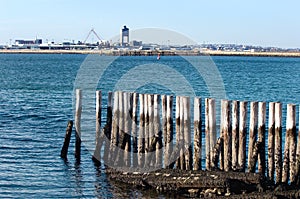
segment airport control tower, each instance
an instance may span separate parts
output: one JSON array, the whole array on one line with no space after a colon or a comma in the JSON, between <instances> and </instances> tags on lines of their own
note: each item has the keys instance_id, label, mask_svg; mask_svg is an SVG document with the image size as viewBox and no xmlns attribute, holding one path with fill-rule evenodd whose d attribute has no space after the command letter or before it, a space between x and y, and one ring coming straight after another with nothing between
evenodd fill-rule
<instances>
[{"instance_id":1,"label":"airport control tower","mask_svg":"<svg viewBox=\"0 0 300 199\"><path fill-rule=\"evenodd\" d=\"M127 46L129 46L129 28L126 27L126 25L121 29L120 38L120 45L124 47Z\"/></svg>"}]
</instances>

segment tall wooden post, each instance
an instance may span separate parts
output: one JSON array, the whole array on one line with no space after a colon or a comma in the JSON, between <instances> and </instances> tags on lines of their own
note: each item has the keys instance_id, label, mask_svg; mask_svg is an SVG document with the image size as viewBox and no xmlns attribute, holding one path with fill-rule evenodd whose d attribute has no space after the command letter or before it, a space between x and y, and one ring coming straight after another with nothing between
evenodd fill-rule
<instances>
[{"instance_id":1,"label":"tall wooden post","mask_svg":"<svg viewBox=\"0 0 300 199\"><path fill-rule=\"evenodd\" d=\"M201 162L202 146L202 134L201 127L202 123L201 116L201 98L195 97L194 100L194 149L193 164L193 170L201 170L202 168Z\"/></svg>"},{"instance_id":2,"label":"tall wooden post","mask_svg":"<svg viewBox=\"0 0 300 199\"><path fill-rule=\"evenodd\" d=\"M155 94L153 98L154 102L154 104L153 109L154 107L153 116L154 132L154 136L157 140L156 145L156 151L155 168L162 168L162 154L163 156L162 147L162 135L160 119L160 99L160 95Z\"/></svg>"},{"instance_id":3,"label":"tall wooden post","mask_svg":"<svg viewBox=\"0 0 300 199\"><path fill-rule=\"evenodd\" d=\"M180 132L179 130L180 134L180 140L181 144L180 151L180 166L182 170L183 170L187 169L185 167L185 162L184 147L185 147L184 144L184 108L185 108L184 106L183 97L180 97Z\"/></svg>"},{"instance_id":4,"label":"tall wooden post","mask_svg":"<svg viewBox=\"0 0 300 199\"><path fill-rule=\"evenodd\" d=\"M265 137L266 119L266 103L264 102L259 102L258 107L259 105L258 123L258 142L260 143L260 147L258 155L258 172L264 175L265 175L266 167L266 161L265 156L266 158L265 149Z\"/></svg>"},{"instance_id":5,"label":"tall wooden post","mask_svg":"<svg viewBox=\"0 0 300 199\"><path fill-rule=\"evenodd\" d=\"M180 152L180 147L181 149L180 144L181 140L180 139L180 97L178 96L176 96L176 110L175 114L176 120L176 145L179 150L179 154ZM177 169L181 169L180 160L180 154L179 157L177 159L176 163L176 167Z\"/></svg>"},{"instance_id":6,"label":"tall wooden post","mask_svg":"<svg viewBox=\"0 0 300 199\"><path fill-rule=\"evenodd\" d=\"M100 143L104 140L101 141L101 115L102 95L101 91L96 91L96 130L95 145L96 145L94 153L93 158L94 161L99 164L101 160L101 156L100 154L102 143Z\"/></svg>"},{"instance_id":7,"label":"tall wooden post","mask_svg":"<svg viewBox=\"0 0 300 199\"><path fill-rule=\"evenodd\" d=\"M82 91L80 89L76 89L76 102L75 119L75 129L76 133L75 135L76 139L75 146L75 158L78 160L80 160L81 146L81 122L82 104Z\"/></svg>"},{"instance_id":8,"label":"tall wooden post","mask_svg":"<svg viewBox=\"0 0 300 199\"><path fill-rule=\"evenodd\" d=\"M132 115L132 132L133 150L133 166L135 169L138 165L138 131L137 127L138 111L138 105L139 95L136 93L132 93L133 100Z\"/></svg>"},{"instance_id":9,"label":"tall wooden post","mask_svg":"<svg viewBox=\"0 0 300 199\"><path fill-rule=\"evenodd\" d=\"M165 157L165 161L166 159L165 166L166 164L167 168L172 169L174 165L172 162L171 157L173 150L173 96L169 96L169 94L166 99L166 118L167 122L166 129L167 127L166 138L166 145L165 151L166 149Z\"/></svg>"},{"instance_id":10,"label":"tall wooden post","mask_svg":"<svg viewBox=\"0 0 300 199\"><path fill-rule=\"evenodd\" d=\"M288 135L289 143L289 167L290 171L289 174L290 182L293 186L296 182L296 176L297 178L296 171L296 106L293 104L288 104L287 107L286 129L286 134Z\"/></svg>"},{"instance_id":11,"label":"tall wooden post","mask_svg":"<svg viewBox=\"0 0 300 199\"><path fill-rule=\"evenodd\" d=\"M275 183L277 184L281 183L282 179L282 104L280 103L276 103L275 106L275 163L276 179Z\"/></svg>"},{"instance_id":12,"label":"tall wooden post","mask_svg":"<svg viewBox=\"0 0 300 199\"><path fill-rule=\"evenodd\" d=\"M253 169L249 167L252 166L256 167L255 166L256 162L255 160L254 165L251 164L251 159L253 156L253 151L256 140L257 134L257 125L258 119L257 121L258 111L258 102L251 102L250 105L250 123L249 136L248 153L248 172L255 172L250 170L252 170Z\"/></svg>"},{"instance_id":13,"label":"tall wooden post","mask_svg":"<svg viewBox=\"0 0 300 199\"><path fill-rule=\"evenodd\" d=\"M231 148L232 154L232 169L235 170L238 166L238 162L239 144L239 101L233 101L232 104L232 150Z\"/></svg>"},{"instance_id":14,"label":"tall wooden post","mask_svg":"<svg viewBox=\"0 0 300 199\"><path fill-rule=\"evenodd\" d=\"M139 168L142 168L144 166L145 156L145 133L144 129L145 125L144 103L144 94L139 94L140 106L140 120L139 124L138 139L138 164Z\"/></svg>"},{"instance_id":15,"label":"tall wooden post","mask_svg":"<svg viewBox=\"0 0 300 199\"><path fill-rule=\"evenodd\" d=\"M222 119L221 126L221 136L223 137L224 141L224 169L225 171L229 171L231 167L231 129L230 110L230 101L226 100L222 100L221 103L222 110L221 121Z\"/></svg>"},{"instance_id":16,"label":"tall wooden post","mask_svg":"<svg viewBox=\"0 0 300 199\"><path fill-rule=\"evenodd\" d=\"M239 106L240 111L240 115L239 116L240 119L239 124L239 147L238 162L238 166L241 171L245 171L246 165L246 142L247 124L247 106L248 102L244 101L240 102L240 108Z\"/></svg>"},{"instance_id":17,"label":"tall wooden post","mask_svg":"<svg viewBox=\"0 0 300 199\"><path fill-rule=\"evenodd\" d=\"M268 176L271 181L274 181L275 165L274 159L275 143L275 104L274 102L270 102L269 105L269 120L268 125L269 123L268 132Z\"/></svg>"},{"instance_id":18,"label":"tall wooden post","mask_svg":"<svg viewBox=\"0 0 300 199\"><path fill-rule=\"evenodd\" d=\"M183 116L184 134L184 145L185 163L185 169L188 170L192 170L192 157L191 138L191 124L190 111L191 113L190 106L190 98L188 97L183 97L183 107L184 105Z\"/></svg>"},{"instance_id":19,"label":"tall wooden post","mask_svg":"<svg viewBox=\"0 0 300 199\"><path fill-rule=\"evenodd\" d=\"M113 107L113 112L112 129L111 140L110 151L109 160L109 164L113 164L115 160L117 151L118 151L117 148L119 144L119 118L120 114L119 105L119 94L116 90L116 92L114 92Z\"/></svg>"}]
</instances>

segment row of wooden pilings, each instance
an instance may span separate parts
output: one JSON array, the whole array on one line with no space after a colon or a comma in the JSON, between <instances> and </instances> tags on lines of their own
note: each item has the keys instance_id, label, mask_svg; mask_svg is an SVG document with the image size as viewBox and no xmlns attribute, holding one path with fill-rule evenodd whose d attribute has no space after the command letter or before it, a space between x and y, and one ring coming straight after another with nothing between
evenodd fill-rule
<instances>
[{"instance_id":1,"label":"row of wooden pilings","mask_svg":"<svg viewBox=\"0 0 300 199\"><path fill-rule=\"evenodd\" d=\"M286 111L286 123L285 142L283 139L282 102L268 102L268 127L266 126L267 102L252 102L240 101L221 100L220 132L217 134L216 109L216 99L206 98L204 107L200 98L195 96L193 111L193 125L191 113L191 97L161 95L130 93L117 91L108 93L107 104L107 118L106 125L101 129L102 91L96 91L96 144L93 159L100 162L102 158L105 164L109 166L135 168L149 168L156 169L161 168L189 170L219 170L228 171L257 172L266 176L276 184L287 183L299 185L300 155L300 133L298 133L298 145L297 143L296 120L296 105L288 103ZM80 123L82 99L82 90L76 90L76 110L75 119L76 139L75 156L80 156ZM175 99L175 122L173 116L173 105ZM103 153L101 153L101 147L104 147Z\"/></svg>"}]
</instances>

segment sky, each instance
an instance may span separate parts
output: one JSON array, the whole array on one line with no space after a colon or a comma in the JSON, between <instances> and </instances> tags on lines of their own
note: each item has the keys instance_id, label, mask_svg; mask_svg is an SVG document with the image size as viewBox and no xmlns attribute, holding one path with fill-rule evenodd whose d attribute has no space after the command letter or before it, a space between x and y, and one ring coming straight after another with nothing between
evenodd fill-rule
<instances>
[{"instance_id":1,"label":"sky","mask_svg":"<svg viewBox=\"0 0 300 199\"><path fill-rule=\"evenodd\" d=\"M120 33L120 28L126 25L132 30L151 28L164 29L174 31L184 35L199 44L205 43L254 45L266 47L271 46L286 48L300 48L300 0L243 0L187 0L183 1L157 0L146 1L140 0L60 0L0 0L0 44L8 44L16 39L33 39L37 37L50 41L60 42L66 40L83 41L92 27L102 39L109 40Z\"/></svg>"}]
</instances>

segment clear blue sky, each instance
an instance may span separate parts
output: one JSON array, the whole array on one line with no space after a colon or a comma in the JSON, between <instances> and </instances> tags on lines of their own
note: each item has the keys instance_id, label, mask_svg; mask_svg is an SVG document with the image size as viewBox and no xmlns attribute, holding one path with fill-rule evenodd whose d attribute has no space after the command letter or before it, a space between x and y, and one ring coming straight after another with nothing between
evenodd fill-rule
<instances>
[{"instance_id":1,"label":"clear blue sky","mask_svg":"<svg viewBox=\"0 0 300 199\"><path fill-rule=\"evenodd\" d=\"M181 33L191 38L199 43L225 43L248 44L267 46L275 46L288 48L293 47L300 48L300 0L243 0L187 0L183 1L155 0L148 1L138 0L128 0L127 2L123 0L62 0L0 0L0 44L5 44L18 38L29 39L34 38L37 36L44 39L59 41L68 40L84 40L91 28L94 27L97 33L104 39L109 39L119 33L120 27L126 24L131 29L136 29L153 27L173 30Z\"/></svg>"}]
</instances>

